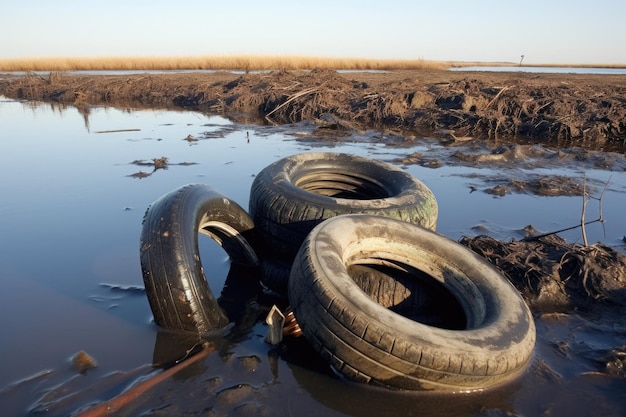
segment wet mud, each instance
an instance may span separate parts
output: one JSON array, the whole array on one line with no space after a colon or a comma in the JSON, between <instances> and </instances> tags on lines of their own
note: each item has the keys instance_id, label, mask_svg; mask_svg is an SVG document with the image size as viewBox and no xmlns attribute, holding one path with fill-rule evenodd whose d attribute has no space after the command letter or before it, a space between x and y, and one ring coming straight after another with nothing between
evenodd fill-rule
<instances>
[{"instance_id":1,"label":"wet mud","mask_svg":"<svg viewBox=\"0 0 626 417\"><path fill-rule=\"evenodd\" d=\"M476 184L470 186L470 192L481 190L490 194L501 197L509 194L520 193L542 196L581 196L600 195L604 188L611 186L611 182L601 183L587 179L584 170L626 171L626 157L621 153L597 151L579 148L551 149L539 144L524 144L510 143L498 145L487 141L470 140L472 141L444 143L437 147L432 147L427 153L412 153L402 157L396 158L394 162L404 165L418 165L434 169L444 166L461 166L489 168L497 172L491 176L472 174L472 179L476 180ZM543 169L575 168L581 171L581 176L576 178L558 175L531 173L538 168Z\"/></svg>"},{"instance_id":2,"label":"wet mud","mask_svg":"<svg viewBox=\"0 0 626 417\"><path fill-rule=\"evenodd\" d=\"M227 72L98 76L51 73L47 75L0 76L0 94L17 99L52 101L80 106L107 105L122 107L177 107L228 115L240 114L264 123L281 124L309 120L341 129L370 128L410 131L429 136L442 132L458 141L467 138L490 139L534 139L560 148L576 146L593 149L625 151L626 144L626 75L508 73L431 71L394 71L387 73L340 73L328 70L282 71L239 75Z\"/></svg>"},{"instance_id":3,"label":"wet mud","mask_svg":"<svg viewBox=\"0 0 626 417\"><path fill-rule=\"evenodd\" d=\"M536 168L576 167L582 170L626 171L626 76L551 74L450 73L441 71L343 74L331 71L279 72L237 75L231 73L97 76L60 74L0 77L0 94L17 99L50 101L79 107L88 118L90 106L105 105L142 108L182 108L222 114L240 123L260 123L309 143L335 141L347 138L401 147L425 135L437 143L423 153L409 153L393 161L401 165L417 164L434 169L447 165L490 167L494 173L475 178L468 192L485 192L501 199L514 192L544 196L597 196L613 184L589 181L582 175L577 178L531 172ZM566 406L577 399L566 392L592 387L595 394L583 412L600 411L607 415L623 415L626 374L626 255L602 244L570 244L554 234L541 235L529 225L524 238L506 242L482 235L459 241L497 267L523 295L533 311L538 330L538 357L523 383L525 387L511 405L505 395L467 397L467 403L450 402L386 391L366 391L334 378L302 340L289 342L262 358L249 352L266 352L258 325L267 306L253 294L244 301L245 311L230 311L237 323L219 353L153 391L126 414L165 415L177 414L292 415L290 401L277 401L272 397L287 394L304 402L296 409L320 411L319 402L338 413L363 416L384 414L381 403L400 416L419 402L426 415L572 415ZM32 404L29 411L64 415L116 393L152 372L150 366L101 377L87 396L77 375L64 381L45 371L0 390L3 395L43 379L51 388ZM143 169L129 177L142 178L186 162L173 162L164 156L128 163ZM171 349L171 340L156 340L154 366L184 357L197 341L164 360L157 355L163 345ZM180 139L190 144L223 137L229 132L218 131ZM272 383L287 366L295 375L291 385ZM351 392L360 400L340 401L331 390ZM282 124L302 122L304 129L285 128ZM78 374L98 372L88 366L76 368ZM514 164L519 170L497 170ZM301 394L304 386L312 398Z\"/></svg>"},{"instance_id":4,"label":"wet mud","mask_svg":"<svg viewBox=\"0 0 626 417\"><path fill-rule=\"evenodd\" d=\"M492 263L505 275L537 310L546 311L592 310L621 311L626 305L626 255L602 244L584 245L571 245L557 235L551 234L541 237L534 234L532 228L528 228L529 236L519 241L502 242L488 236L464 237L460 242Z\"/></svg>"}]
</instances>

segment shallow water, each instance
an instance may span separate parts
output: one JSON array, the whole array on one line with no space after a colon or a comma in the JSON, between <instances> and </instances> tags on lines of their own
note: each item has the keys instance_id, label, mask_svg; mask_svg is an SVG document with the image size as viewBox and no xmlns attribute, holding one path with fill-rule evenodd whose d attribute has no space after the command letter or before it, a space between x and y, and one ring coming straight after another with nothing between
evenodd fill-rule
<instances>
[{"instance_id":1,"label":"shallow water","mask_svg":"<svg viewBox=\"0 0 626 417\"><path fill-rule=\"evenodd\" d=\"M609 68L577 67L544 67L540 66L536 67L530 66L468 66L466 67L451 68L452 71L480 71L503 72L520 72L543 73L559 73L582 74L594 74L617 75L626 74L626 68Z\"/></svg>"},{"instance_id":2,"label":"shallow water","mask_svg":"<svg viewBox=\"0 0 626 417\"><path fill-rule=\"evenodd\" d=\"M544 233L580 223L582 197L545 197L520 192L499 197L483 191L503 181L556 174L579 181L584 175L598 197L602 191L602 213L605 223L586 227L590 242L602 241L623 251L626 232L626 166L622 155L614 155L600 163L593 159L567 158L548 150L537 158L527 157L487 165L455 159L456 152L489 153L476 143L445 147L440 141L364 132L338 140L305 124L275 127L236 124L222 117L192 112L122 110L110 108L60 108L51 105L0 100L0 193L1 234L0 275L4 287L0 295L0 406L6 416L40 412L44 415L66 415L85 405L112 397L150 369L146 367L169 342L151 321L151 312L145 296L139 263L139 236L144 209L156 198L186 183L211 183L246 209L253 176L275 159L310 150L355 153L401 165L431 188L439 203L438 231L452 238L485 233L503 239L524 237L521 231L528 223ZM268 327L258 322L246 323L221 342L221 349L197 367L153 390L128 411L128 415L207 414L208 410L239 415L347 415L360 416L459 415L589 415L626 415L625 379L598 375L591 352L626 345L623 323L616 323L610 333L582 317L537 316L538 338L537 354L530 371L519 383L493 393L445 398L424 394L392 392L345 383L332 374L301 341L277 352L263 342ZM227 256L212 240L202 237L202 259L214 293L220 292L230 268ZM71 367L70 358L82 349L97 361L97 367L81 375ZM416 152L442 163L437 169L398 160ZM152 159L168 157L168 169L151 170ZM587 220L599 217L597 200L588 202ZM561 234L569 241L581 240L580 229ZM571 328L586 329L581 333L572 333ZM564 351L562 343L575 347Z\"/></svg>"}]
</instances>

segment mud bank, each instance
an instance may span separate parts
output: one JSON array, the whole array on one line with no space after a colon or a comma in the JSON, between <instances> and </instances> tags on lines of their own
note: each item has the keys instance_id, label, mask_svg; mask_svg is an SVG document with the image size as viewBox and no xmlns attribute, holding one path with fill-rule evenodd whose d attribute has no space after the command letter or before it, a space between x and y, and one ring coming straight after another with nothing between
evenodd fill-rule
<instances>
[{"instance_id":1,"label":"mud bank","mask_svg":"<svg viewBox=\"0 0 626 417\"><path fill-rule=\"evenodd\" d=\"M626 259L625 255L599 243L587 246L570 244L556 235L535 236L530 229L529 237L519 241L502 242L487 236L478 236L474 238L463 238L460 242L492 263L513 283L535 309L540 311L597 310L622 311L626 304Z\"/></svg>"},{"instance_id":2,"label":"mud bank","mask_svg":"<svg viewBox=\"0 0 626 417\"><path fill-rule=\"evenodd\" d=\"M281 71L239 75L228 72L115 75L77 75L58 73L0 77L0 93L11 98L48 101L77 106L88 112L92 105L109 105L119 107L182 108L220 114L242 121L278 125L306 120L332 135L333 140L342 140L341 130L379 129L398 133L402 140L410 141L418 134L437 137L456 151L446 159L469 164L509 164L514 160L533 158L568 161L574 158L576 164L598 163L593 155L611 155L604 150L626 152L626 76L618 75L421 71L398 71L383 73L359 72L340 73L327 70ZM626 257L603 246L582 247L554 241L516 244L477 239L463 243L499 267L533 305L538 299L555 307L575 308L605 302L622 307L626 304L623 290L626 285ZM486 191L502 196L515 191L546 195L583 195L583 185L556 177L524 182L516 178ZM502 140L539 142L553 148L578 148L561 151L551 151L524 144L495 146ZM590 282L605 283L608 276L615 286L597 293L589 293ZM419 156L408 155L401 164L417 163L437 168ZM471 139L488 139L495 150L486 152ZM603 157L601 165L608 169L626 170L622 163L609 162ZM541 260L541 264L528 263L530 258ZM533 273L539 277L533 282L528 275ZM523 259L513 262L513 256Z\"/></svg>"},{"instance_id":3,"label":"mud bank","mask_svg":"<svg viewBox=\"0 0 626 417\"><path fill-rule=\"evenodd\" d=\"M276 71L268 73L239 75L228 72L121 75L114 76L55 73L44 75L0 76L0 93L11 98L50 101L80 106L109 105L128 107L179 107L227 115L240 114L259 118L256 122L281 124L307 120L313 120L328 127L355 129L369 128L407 131L426 136L442 135L455 139L531 139L557 147L582 147L599 150L626 151L626 75L558 74L428 71L396 71L384 73L352 72L346 73L324 70L307 71Z\"/></svg>"}]
</instances>

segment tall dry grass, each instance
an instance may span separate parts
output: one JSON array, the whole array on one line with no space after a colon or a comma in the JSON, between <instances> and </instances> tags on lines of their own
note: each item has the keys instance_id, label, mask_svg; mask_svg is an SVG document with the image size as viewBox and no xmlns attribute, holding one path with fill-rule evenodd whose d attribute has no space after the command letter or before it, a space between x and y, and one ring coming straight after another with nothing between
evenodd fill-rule
<instances>
[{"instance_id":1,"label":"tall dry grass","mask_svg":"<svg viewBox=\"0 0 626 417\"><path fill-rule=\"evenodd\" d=\"M450 62L430 61L422 59L408 60L349 58L337 58L302 56L254 56L235 56L133 57L114 56L110 57L40 57L30 58L0 59L0 71L72 71L85 70L89 71L102 70L265 70L286 69L290 70L319 68L324 69L347 70L402 70L425 69L446 69L450 67Z\"/></svg>"}]
</instances>

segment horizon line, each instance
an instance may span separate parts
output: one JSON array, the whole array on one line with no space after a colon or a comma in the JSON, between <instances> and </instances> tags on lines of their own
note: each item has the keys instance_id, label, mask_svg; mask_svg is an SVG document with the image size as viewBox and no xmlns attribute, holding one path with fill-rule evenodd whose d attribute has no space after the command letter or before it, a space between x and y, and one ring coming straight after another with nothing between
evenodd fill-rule
<instances>
[{"instance_id":1,"label":"horizon line","mask_svg":"<svg viewBox=\"0 0 626 417\"><path fill-rule=\"evenodd\" d=\"M221 55L128 55L93 56L41 56L4 58L0 57L0 71L40 71L49 70L53 71L74 70L126 70L133 69L156 70L181 69L196 70L260 70L283 69L307 69L322 68L326 69L383 70L442 69L472 66L499 66L587 68L626 68L626 63L543 63L527 62L498 61L434 60L419 58L378 58L290 55L219 54Z\"/></svg>"}]
</instances>

